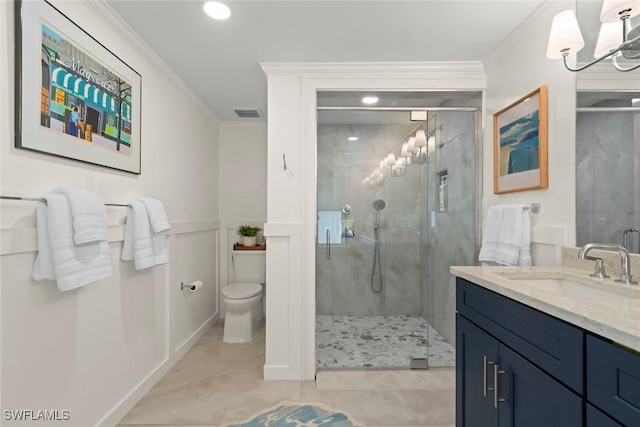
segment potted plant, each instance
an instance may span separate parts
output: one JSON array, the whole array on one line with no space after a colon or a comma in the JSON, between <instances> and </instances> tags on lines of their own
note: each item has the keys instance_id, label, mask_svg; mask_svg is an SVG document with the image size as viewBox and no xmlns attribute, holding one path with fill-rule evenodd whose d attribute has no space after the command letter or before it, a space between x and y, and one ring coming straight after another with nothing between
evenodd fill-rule
<instances>
[{"instance_id":1,"label":"potted plant","mask_svg":"<svg viewBox=\"0 0 640 427\"><path fill-rule=\"evenodd\" d=\"M256 234L263 229L259 227L255 227L247 225L240 225L237 230L237 234L241 237L241 244L244 246L256 246Z\"/></svg>"}]
</instances>

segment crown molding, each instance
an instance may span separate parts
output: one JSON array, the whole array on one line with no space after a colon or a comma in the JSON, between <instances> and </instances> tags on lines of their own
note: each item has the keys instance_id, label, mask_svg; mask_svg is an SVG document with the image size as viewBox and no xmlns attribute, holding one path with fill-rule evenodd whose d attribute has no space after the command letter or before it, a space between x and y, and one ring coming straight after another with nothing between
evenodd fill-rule
<instances>
[{"instance_id":1,"label":"crown molding","mask_svg":"<svg viewBox=\"0 0 640 427\"><path fill-rule=\"evenodd\" d=\"M421 78L445 75L463 79L485 79L484 69L481 61L433 61L431 62L326 62L318 63L314 62L306 63L259 63L264 72L269 75L276 75L280 74L312 76L321 75L325 77L335 76L344 77L352 75L363 76Z\"/></svg>"},{"instance_id":2,"label":"crown molding","mask_svg":"<svg viewBox=\"0 0 640 427\"><path fill-rule=\"evenodd\" d=\"M596 64L582 71L576 73L576 89L588 91L606 90L629 91L640 91L640 81L638 72L623 72L617 71L609 61Z\"/></svg>"}]
</instances>

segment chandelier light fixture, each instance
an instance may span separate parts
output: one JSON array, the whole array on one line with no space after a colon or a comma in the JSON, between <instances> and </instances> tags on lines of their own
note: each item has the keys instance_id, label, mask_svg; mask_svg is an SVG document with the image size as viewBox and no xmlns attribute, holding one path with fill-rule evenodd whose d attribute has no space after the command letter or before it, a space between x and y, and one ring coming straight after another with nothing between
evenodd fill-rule
<instances>
[{"instance_id":1,"label":"chandelier light fixture","mask_svg":"<svg viewBox=\"0 0 640 427\"><path fill-rule=\"evenodd\" d=\"M407 142L403 143L398 157L392 152L388 153L379 163L379 166L370 175L363 178L362 185L368 187L376 187L384 183L386 178L401 177L407 173L408 166L415 164L422 164L426 162L429 156L435 153L435 148L443 146L442 137L442 125L429 134L421 129L416 132L415 136L409 137Z\"/></svg>"},{"instance_id":2,"label":"chandelier light fixture","mask_svg":"<svg viewBox=\"0 0 640 427\"><path fill-rule=\"evenodd\" d=\"M567 57L571 54L576 53L584 47L585 43L573 10L566 10L559 13L554 17L550 33L547 51L547 58L552 59L563 58L564 64L569 71L576 72L583 70L610 57L613 65L618 71L627 72L640 68L640 63L626 67L619 63L620 57L631 60L640 59L640 25L631 29L630 18L640 14L640 0L604 0L600 17L601 25L594 53L594 60L580 67L572 68L567 62Z\"/></svg>"}]
</instances>

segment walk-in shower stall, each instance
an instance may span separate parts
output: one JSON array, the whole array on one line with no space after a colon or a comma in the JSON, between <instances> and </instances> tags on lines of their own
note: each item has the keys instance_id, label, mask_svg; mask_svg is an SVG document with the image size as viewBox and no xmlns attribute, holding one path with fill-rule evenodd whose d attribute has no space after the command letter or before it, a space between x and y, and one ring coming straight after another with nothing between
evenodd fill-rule
<instances>
[{"instance_id":1,"label":"walk-in shower stall","mask_svg":"<svg viewBox=\"0 0 640 427\"><path fill-rule=\"evenodd\" d=\"M449 270L450 265L474 265L477 251L479 199L478 178L481 93L463 92L388 92L375 94L380 100L373 106L364 106L360 101L366 93L342 92L318 92L317 166L316 335L317 369L362 368L417 368L455 366L455 285Z\"/></svg>"}]
</instances>

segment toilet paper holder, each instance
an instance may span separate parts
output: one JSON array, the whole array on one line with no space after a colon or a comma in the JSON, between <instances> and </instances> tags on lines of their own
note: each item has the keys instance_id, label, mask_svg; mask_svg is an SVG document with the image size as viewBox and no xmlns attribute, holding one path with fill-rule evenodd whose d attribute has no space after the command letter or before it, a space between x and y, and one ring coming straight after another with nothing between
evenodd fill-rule
<instances>
[{"instance_id":1,"label":"toilet paper holder","mask_svg":"<svg viewBox=\"0 0 640 427\"><path fill-rule=\"evenodd\" d=\"M195 284L188 284L186 285L182 282L181 281L180 288L181 290L188 289L192 291L194 291L196 287L195 288Z\"/></svg>"},{"instance_id":2,"label":"toilet paper holder","mask_svg":"<svg viewBox=\"0 0 640 427\"><path fill-rule=\"evenodd\" d=\"M187 284L183 284L185 283L181 282L180 287L181 290L185 290L185 289L189 290L193 292L194 291L200 287L197 285L202 283L198 281Z\"/></svg>"}]
</instances>

